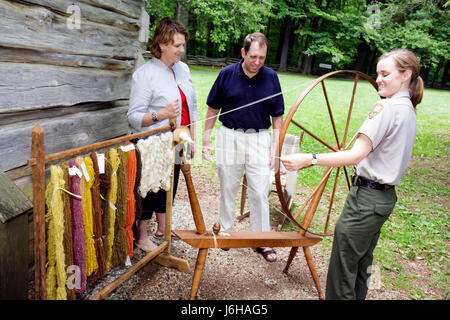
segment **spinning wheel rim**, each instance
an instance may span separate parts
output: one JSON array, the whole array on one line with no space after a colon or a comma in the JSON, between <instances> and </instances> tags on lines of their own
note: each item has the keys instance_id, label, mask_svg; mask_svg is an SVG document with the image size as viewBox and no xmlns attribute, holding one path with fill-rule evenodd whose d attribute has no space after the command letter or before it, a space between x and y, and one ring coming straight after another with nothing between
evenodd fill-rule
<instances>
[{"instance_id":1,"label":"spinning wheel rim","mask_svg":"<svg viewBox=\"0 0 450 320\"><path fill-rule=\"evenodd\" d=\"M337 149L322 141L309 132L305 130L304 131L330 149L334 152L347 149L353 142L356 136L352 138L350 142L345 147L347 136L350 117L353 106L357 85L360 77L366 80L378 91L378 86L375 80L366 74L356 70L338 70L323 75L312 82L300 95L293 104L284 120L279 134L278 155L282 156L283 145L288 128L292 122L302 129L301 126L294 121L293 118L299 107L304 100L313 89L321 82L323 91L327 105L328 111L332 123L337 145ZM353 88L344 136L341 145L339 142L334 125L333 115L332 115L325 86L323 81L335 75L344 73L349 73L355 75ZM312 220L315 214L315 209L306 227L302 226L292 214L290 210L284 194L281 182L280 165L280 160L278 157L275 175L275 181L277 192L281 205L283 213L299 228L299 232L303 234L307 232L319 236L329 236L334 233L327 232L328 222L330 211L328 215L324 233L312 232L308 230L309 224ZM306 205L319 190L325 188L333 168L328 168L325 173L320 182L302 208L299 212L303 210ZM336 174L339 174L340 169L344 168L347 181L349 181L345 167L339 167ZM336 181L333 188L336 189ZM334 201L332 197L331 203ZM323 188L320 186L324 184ZM320 195L319 201L322 196ZM334 190L333 191L334 198Z\"/></svg>"}]
</instances>

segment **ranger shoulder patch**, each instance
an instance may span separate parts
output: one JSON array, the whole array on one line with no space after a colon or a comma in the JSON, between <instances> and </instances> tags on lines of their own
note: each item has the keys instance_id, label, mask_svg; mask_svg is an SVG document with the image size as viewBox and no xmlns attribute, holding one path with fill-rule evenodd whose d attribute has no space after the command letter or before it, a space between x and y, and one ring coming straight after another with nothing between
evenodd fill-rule
<instances>
[{"instance_id":1,"label":"ranger shoulder patch","mask_svg":"<svg viewBox=\"0 0 450 320\"><path fill-rule=\"evenodd\" d=\"M380 103L376 103L372 111L369 112L368 117L370 119L371 119L381 112L383 109L384 108L382 104Z\"/></svg>"}]
</instances>

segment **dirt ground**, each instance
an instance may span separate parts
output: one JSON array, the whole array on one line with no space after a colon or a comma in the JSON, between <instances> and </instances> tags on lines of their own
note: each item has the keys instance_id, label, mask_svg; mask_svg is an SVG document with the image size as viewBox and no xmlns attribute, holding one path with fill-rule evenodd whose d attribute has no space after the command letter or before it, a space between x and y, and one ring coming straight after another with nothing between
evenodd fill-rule
<instances>
[{"instance_id":1,"label":"dirt ground","mask_svg":"<svg viewBox=\"0 0 450 320\"><path fill-rule=\"evenodd\" d=\"M220 249L209 249L198 292L198 299L203 300L315 300L319 297L302 251L299 250L287 274L282 272L287 260L290 248L276 248L278 257L276 262L270 263L265 261L263 257L249 248L237 248L226 252ZM164 267L152 262L148 264L130 278L108 296L106 300L184 300L189 298L194 268L197 254L197 250L180 240L173 240L172 245L172 255L187 260L190 266L190 273L184 273L175 269ZM192 177L204 217L207 229L211 229L217 218L217 211L219 192L218 179L207 175L197 168L192 168ZM179 187L174 204L173 213L173 229L195 229L188 199L184 178L180 175ZM311 248L321 287L324 292L330 251L326 250L319 244ZM408 299L405 292L389 291L382 282L377 288L369 290L367 300L387 300ZM235 230L249 230L249 218L239 221L235 220ZM414 272L420 272L421 265L410 265ZM155 231L156 225L153 218L150 225L151 231ZM275 230L278 221L273 220L272 225ZM143 255L136 250L136 258ZM105 277L104 282L112 281ZM270 197L278 197L274 194Z\"/></svg>"}]
</instances>

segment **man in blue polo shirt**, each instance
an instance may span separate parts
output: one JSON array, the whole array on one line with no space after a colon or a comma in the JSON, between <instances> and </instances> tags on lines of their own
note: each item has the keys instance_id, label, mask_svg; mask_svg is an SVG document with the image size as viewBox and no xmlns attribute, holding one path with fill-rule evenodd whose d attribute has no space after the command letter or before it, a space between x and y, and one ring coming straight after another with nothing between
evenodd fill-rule
<instances>
[{"instance_id":1,"label":"man in blue polo shirt","mask_svg":"<svg viewBox=\"0 0 450 320\"><path fill-rule=\"evenodd\" d=\"M223 125L218 130L216 137L216 160L220 182L219 221L223 231L232 230L234 224L235 202L236 196L244 171L247 179L250 210L250 231L270 231L268 194L270 189L270 169L274 167L279 133L284 112L284 103L277 74L271 69L264 66L268 48L268 39L261 33L254 33L246 36L244 46L241 50L242 60L226 67L220 72L208 96L207 102L208 108L206 116L202 154L206 160L211 159L212 153L210 138L217 116L221 110L219 118ZM276 255L275 250L266 247L256 249L268 261L276 261ZM268 130L271 125L271 119L273 124L272 140Z\"/></svg>"}]
</instances>

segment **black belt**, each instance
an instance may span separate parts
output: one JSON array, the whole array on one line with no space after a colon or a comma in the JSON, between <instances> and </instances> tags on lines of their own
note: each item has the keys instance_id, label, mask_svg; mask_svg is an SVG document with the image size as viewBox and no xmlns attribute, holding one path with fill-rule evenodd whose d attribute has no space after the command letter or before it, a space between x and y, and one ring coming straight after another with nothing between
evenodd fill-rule
<instances>
[{"instance_id":1,"label":"black belt","mask_svg":"<svg viewBox=\"0 0 450 320\"><path fill-rule=\"evenodd\" d=\"M360 186L378 190L388 190L394 188L394 186L393 185L383 184L370 180L364 178L360 176L354 175L352 175L352 185L355 186Z\"/></svg>"},{"instance_id":2,"label":"black belt","mask_svg":"<svg viewBox=\"0 0 450 320\"><path fill-rule=\"evenodd\" d=\"M222 124L222 125L228 129L236 131L237 130L242 131L244 133L253 133L263 131L267 131L267 129L252 129L255 131L247 132L249 129L235 128L230 127L226 125Z\"/></svg>"}]
</instances>

